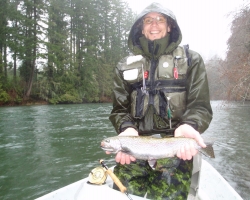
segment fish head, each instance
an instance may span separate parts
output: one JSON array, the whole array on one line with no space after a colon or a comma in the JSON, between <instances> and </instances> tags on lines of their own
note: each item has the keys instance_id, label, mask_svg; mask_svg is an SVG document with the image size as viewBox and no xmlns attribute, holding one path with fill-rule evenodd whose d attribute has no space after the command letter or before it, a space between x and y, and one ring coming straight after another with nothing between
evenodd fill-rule
<instances>
[{"instance_id":1,"label":"fish head","mask_svg":"<svg viewBox=\"0 0 250 200\"><path fill-rule=\"evenodd\" d=\"M114 154L120 151L121 151L121 144L118 138L119 137L109 137L111 138L107 138L101 141L101 145L100 146L102 149L111 153L115 153Z\"/></svg>"}]
</instances>

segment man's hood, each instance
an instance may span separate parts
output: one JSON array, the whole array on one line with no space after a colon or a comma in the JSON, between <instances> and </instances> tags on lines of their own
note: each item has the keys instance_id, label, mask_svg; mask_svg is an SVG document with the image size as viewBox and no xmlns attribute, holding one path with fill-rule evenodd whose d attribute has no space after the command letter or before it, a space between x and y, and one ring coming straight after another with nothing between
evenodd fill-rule
<instances>
[{"instance_id":1,"label":"man's hood","mask_svg":"<svg viewBox=\"0 0 250 200\"><path fill-rule=\"evenodd\" d=\"M142 31L142 18L147 14L151 12L157 12L167 16L171 18L173 22L172 27L170 34L170 40L168 48L167 47L168 53L172 51L181 43L182 37L181 31L177 23L176 18L172 11L168 9L163 7L161 4L157 3L152 3L152 4L145 8L136 18L135 22L132 27L129 34L128 41L128 46L131 52L136 55L143 54L142 51L142 47L141 49L139 38L143 36Z\"/></svg>"}]
</instances>

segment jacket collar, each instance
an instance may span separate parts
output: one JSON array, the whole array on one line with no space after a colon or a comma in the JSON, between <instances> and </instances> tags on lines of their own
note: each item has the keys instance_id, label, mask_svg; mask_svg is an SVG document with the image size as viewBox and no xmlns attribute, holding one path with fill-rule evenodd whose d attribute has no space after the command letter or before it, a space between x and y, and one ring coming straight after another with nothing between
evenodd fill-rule
<instances>
[{"instance_id":1,"label":"jacket collar","mask_svg":"<svg viewBox=\"0 0 250 200\"><path fill-rule=\"evenodd\" d=\"M152 41L149 40L143 36L139 38L140 44L142 49L143 55L151 59L154 58L154 59L158 59L162 54L166 53L167 49L168 49L169 41L169 34L168 34L163 38Z\"/></svg>"}]
</instances>

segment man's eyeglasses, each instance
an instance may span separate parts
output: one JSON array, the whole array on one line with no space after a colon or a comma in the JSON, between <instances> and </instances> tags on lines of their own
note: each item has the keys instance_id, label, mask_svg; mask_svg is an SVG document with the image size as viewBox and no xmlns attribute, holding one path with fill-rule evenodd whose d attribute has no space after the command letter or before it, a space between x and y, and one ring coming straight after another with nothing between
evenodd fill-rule
<instances>
[{"instance_id":1,"label":"man's eyeglasses","mask_svg":"<svg viewBox=\"0 0 250 200\"><path fill-rule=\"evenodd\" d=\"M154 20L158 23L165 23L166 22L166 18L162 16L158 16L154 18L150 17L146 17L143 19L143 23L146 24L152 24Z\"/></svg>"}]
</instances>

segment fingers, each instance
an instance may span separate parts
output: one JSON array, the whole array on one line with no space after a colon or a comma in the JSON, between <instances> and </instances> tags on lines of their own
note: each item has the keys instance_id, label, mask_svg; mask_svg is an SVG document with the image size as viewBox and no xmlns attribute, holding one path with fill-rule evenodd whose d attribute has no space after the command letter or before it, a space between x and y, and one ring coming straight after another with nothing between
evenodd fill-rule
<instances>
[{"instance_id":1,"label":"fingers","mask_svg":"<svg viewBox=\"0 0 250 200\"><path fill-rule=\"evenodd\" d=\"M185 154L184 152L185 157L183 157L187 160L191 160L192 158L192 154L190 146L184 146Z\"/></svg>"},{"instance_id":2,"label":"fingers","mask_svg":"<svg viewBox=\"0 0 250 200\"><path fill-rule=\"evenodd\" d=\"M117 163L119 163L123 165L126 164L130 164L131 162L132 160L132 162L136 160L134 157L124 153L120 152L118 152L115 159Z\"/></svg>"},{"instance_id":3,"label":"fingers","mask_svg":"<svg viewBox=\"0 0 250 200\"><path fill-rule=\"evenodd\" d=\"M182 131L183 133L182 128L183 127L179 127L175 130L174 135L175 137L179 137L183 136Z\"/></svg>"},{"instance_id":4,"label":"fingers","mask_svg":"<svg viewBox=\"0 0 250 200\"><path fill-rule=\"evenodd\" d=\"M179 151L178 151L176 156L181 159L186 160L191 160L193 156L197 154L198 151L195 148L191 143L190 145L186 145L180 148Z\"/></svg>"},{"instance_id":5,"label":"fingers","mask_svg":"<svg viewBox=\"0 0 250 200\"><path fill-rule=\"evenodd\" d=\"M119 163L121 160L121 152L118 152L115 158L115 161Z\"/></svg>"},{"instance_id":6,"label":"fingers","mask_svg":"<svg viewBox=\"0 0 250 200\"><path fill-rule=\"evenodd\" d=\"M197 149L195 148L193 144L192 144L190 149L191 155L192 157L198 153Z\"/></svg>"},{"instance_id":7,"label":"fingers","mask_svg":"<svg viewBox=\"0 0 250 200\"><path fill-rule=\"evenodd\" d=\"M122 132L117 136L138 136L138 131L133 128L128 128L124 131Z\"/></svg>"},{"instance_id":8,"label":"fingers","mask_svg":"<svg viewBox=\"0 0 250 200\"><path fill-rule=\"evenodd\" d=\"M197 133L194 138L202 148L205 148L206 146L206 144L205 144L203 139L199 133Z\"/></svg>"},{"instance_id":9,"label":"fingers","mask_svg":"<svg viewBox=\"0 0 250 200\"><path fill-rule=\"evenodd\" d=\"M130 160L133 162L137 159L132 156L130 156Z\"/></svg>"}]
</instances>

